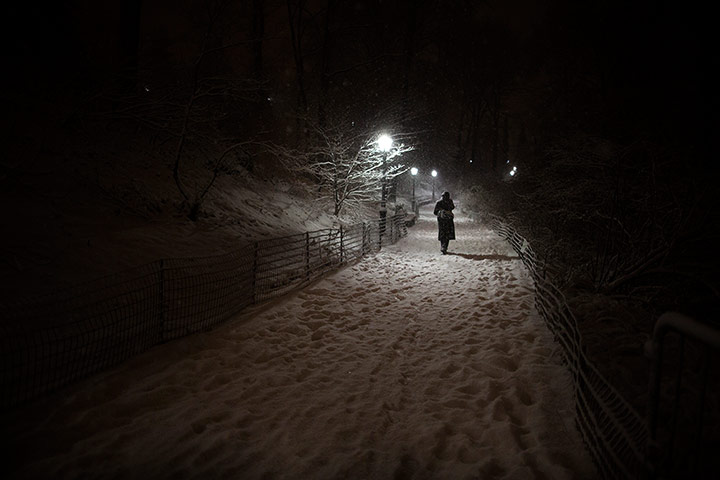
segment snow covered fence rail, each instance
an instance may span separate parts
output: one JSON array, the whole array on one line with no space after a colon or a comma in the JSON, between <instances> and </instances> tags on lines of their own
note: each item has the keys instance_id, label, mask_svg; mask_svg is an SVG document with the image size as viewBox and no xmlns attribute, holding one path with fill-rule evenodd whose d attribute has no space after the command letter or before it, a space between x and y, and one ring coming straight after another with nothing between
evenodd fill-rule
<instances>
[{"instance_id":1,"label":"snow covered fence rail","mask_svg":"<svg viewBox=\"0 0 720 480\"><path fill-rule=\"evenodd\" d=\"M384 236L380 237L378 220L339 229L328 229L257 242L243 249L222 255L200 258L164 259L45 296L22 299L0 306L0 408L7 409L116 364L163 342L213 327L252 304L275 297L318 278L331 269L380 249L382 245L394 243L406 234L405 214L388 217Z\"/></svg>"},{"instance_id":2,"label":"snow covered fence rail","mask_svg":"<svg viewBox=\"0 0 720 480\"><path fill-rule=\"evenodd\" d=\"M582 336L575 318L562 293L546 276L546 267L539 259L527 241L510 226L495 216L492 221L493 229L511 244L531 273L535 284L537 308L562 348L563 356L573 376L575 404L579 429L598 469L604 478L612 479L625 478L640 478L646 475L646 467L644 453L648 437L647 428L643 419L598 370L586 355Z\"/></svg>"}]
</instances>

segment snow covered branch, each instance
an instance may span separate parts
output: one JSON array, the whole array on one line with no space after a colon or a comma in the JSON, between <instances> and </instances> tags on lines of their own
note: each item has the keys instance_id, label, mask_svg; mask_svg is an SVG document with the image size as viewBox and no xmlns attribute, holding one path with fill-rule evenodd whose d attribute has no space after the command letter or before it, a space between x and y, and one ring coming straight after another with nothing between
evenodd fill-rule
<instances>
[{"instance_id":1,"label":"snow covered branch","mask_svg":"<svg viewBox=\"0 0 720 480\"><path fill-rule=\"evenodd\" d=\"M406 167L399 161L403 154L413 150L412 146L398 141L386 152L381 151L377 144L378 133L354 128L322 127L316 124L308 123L312 133L309 139L309 145L302 150L294 149L278 145L272 145L271 150L291 171L314 178L320 186L320 198L332 199L334 215L339 215L344 207L353 207L376 200L383 184L407 171Z\"/></svg>"}]
</instances>

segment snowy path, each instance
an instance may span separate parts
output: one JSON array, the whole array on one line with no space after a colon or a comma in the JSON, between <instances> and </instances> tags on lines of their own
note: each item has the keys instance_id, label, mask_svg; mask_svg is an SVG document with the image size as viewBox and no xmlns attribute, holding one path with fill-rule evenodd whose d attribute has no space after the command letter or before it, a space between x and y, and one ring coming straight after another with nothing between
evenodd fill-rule
<instances>
[{"instance_id":1,"label":"snowy path","mask_svg":"<svg viewBox=\"0 0 720 480\"><path fill-rule=\"evenodd\" d=\"M482 226L458 217L458 240L450 243L451 255L440 256L434 219L427 213L403 241L284 298L212 330L164 345L20 412L12 433L20 462L26 462L16 476L139 478L239 478L333 479L594 478L595 473L574 426L569 372L560 364L557 348L534 308L532 284L521 263L503 240Z\"/></svg>"}]
</instances>

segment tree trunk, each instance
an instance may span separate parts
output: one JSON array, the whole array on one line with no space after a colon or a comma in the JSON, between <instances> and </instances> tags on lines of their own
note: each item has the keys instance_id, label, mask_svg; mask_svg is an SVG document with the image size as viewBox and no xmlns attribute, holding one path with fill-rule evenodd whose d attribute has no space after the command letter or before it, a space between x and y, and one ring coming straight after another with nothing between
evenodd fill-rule
<instances>
[{"instance_id":1,"label":"tree trunk","mask_svg":"<svg viewBox=\"0 0 720 480\"><path fill-rule=\"evenodd\" d=\"M422 0L415 0L409 3L406 27L404 52L405 59L403 73L402 99L404 110L407 111L409 99L409 87L413 63L413 59L415 48L415 36L417 20L417 12Z\"/></svg>"},{"instance_id":2,"label":"tree trunk","mask_svg":"<svg viewBox=\"0 0 720 480\"><path fill-rule=\"evenodd\" d=\"M264 0L253 0L252 5L252 42L253 70L255 78L258 80L262 79L263 75L263 41L265 24L264 19Z\"/></svg>"},{"instance_id":3,"label":"tree trunk","mask_svg":"<svg viewBox=\"0 0 720 480\"><path fill-rule=\"evenodd\" d=\"M330 49L331 41L330 28L332 17L334 4L336 3L332 0L327 1L324 29L324 34L321 58L320 96L318 102L318 122L321 127L324 127L326 123L326 102L328 97L330 73L329 70L330 66L331 48Z\"/></svg>"},{"instance_id":4,"label":"tree trunk","mask_svg":"<svg viewBox=\"0 0 720 480\"><path fill-rule=\"evenodd\" d=\"M302 51L302 43L300 31L302 26L302 18L304 7L304 0L299 0L294 6L292 0L286 0L287 6L293 54L296 71L296 78L298 89L298 106L302 113L307 112L307 98L305 90L304 77L304 67Z\"/></svg>"},{"instance_id":5,"label":"tree trunk","mask_svg":"<svg viewBox=\"0 0 720 480\"><path fill-rule=\"evenodd\" d=\"M142 5L142 0L128 0L122 3L122 25L126 26L122 30L122 36L120 39L120 45L122 52L122 68L127 71L127 77L123 78L123 89L130 91L134 91L138 86L138 77L139 57Z\"/></svg>"},{"instance_id":6,"label":"tree trunk","mask_svg":"<svg viewBox=\"0 0 720 480\"><path fill-rule=\"evenodd\" d=\"M493 98L492 127L492 170L498 172L499 150L500 147L499 142L499 123L500 119L499 104L499 96L496 90L493 93L494 98Z\"/></svg>"},{"instance_id":7,"label":"tree trunk","mask_svg":"<svg viewBox=\"0 0 720 480\"><path fill-rule=\"evenodd\" d=\"M472 122L471 125L471 130L468 137L468 142L472 142L471 155L473 162L481 163L480 145L481 133L481 128L480 128L482 116L484 112L484 106L480 100L477 100L474 105Z\"/></svg>"},{"instance_id":8,"label":"tree trunk","mask_svg":"<svg viewBox=\"0 0 720 480\"><path fill-rule=\"evenodd\" d=\"M506 114L503 118L504 122L503 123L503 130L502 153L502 158L505 160L509 159L509 152L510 148L509 137L509 133L508 118Z\"/></svg>"},{"instance_id":9,"label":"tree trunk","mask_svg":"<svg viewBox=\"0 0 720 480\"><path fill-rule=\"evenodd\" d=\"M464 106L460 109L460 116L458 130L457 142L456 159L460 160L464 160L465 156L465 150L463 147L463 130L465 127L466 107L465 109Z\"/></svg>"}]
</instances>

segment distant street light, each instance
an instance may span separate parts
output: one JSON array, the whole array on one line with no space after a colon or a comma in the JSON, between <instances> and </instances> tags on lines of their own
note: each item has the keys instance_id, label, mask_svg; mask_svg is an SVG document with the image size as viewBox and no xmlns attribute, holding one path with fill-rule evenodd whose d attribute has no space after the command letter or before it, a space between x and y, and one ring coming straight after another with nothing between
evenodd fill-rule
<instances>
[{"instance_id":1,"label":"distant street light","mask_svg":"<svg viewBox=\"0 0 720 480\"><path fill-rule=\"evenodd\" d=\"M432 177L432 199L434 202L436 198L435 191L435 180L438 174L436 170L433 169L431 173Z\"/></svg>"},{"instance_id":2,"label":"distant street light","mask_svg":"<svg viewBox=\"0 0 720 480\"><path fill-rule=\"evenodd\" d=\"M416 185L416 177L418 173L418 169L416 167L412 167L410 171L412 176L412 210L415 214L417 217L418 213L418 209L417 206L415 189Z\"/></svg>"},{"instance_id":3,"label":"distant street light","mask_svg":"<svg viewBox=\"0 0 720 480\"><path fill-rule=\"evenodd\" d=\"M380 237L384 236L387 211L386 205L387 195L387 156L392 146L393 141L390 136L386 134L381 134L377 141L378 148L383 154L383 172L381 196L380 215Z\"/></svg>"}]
</instances>

